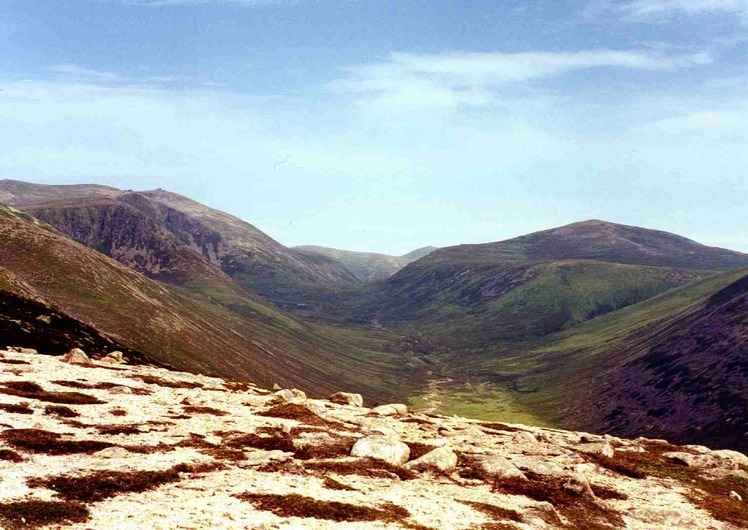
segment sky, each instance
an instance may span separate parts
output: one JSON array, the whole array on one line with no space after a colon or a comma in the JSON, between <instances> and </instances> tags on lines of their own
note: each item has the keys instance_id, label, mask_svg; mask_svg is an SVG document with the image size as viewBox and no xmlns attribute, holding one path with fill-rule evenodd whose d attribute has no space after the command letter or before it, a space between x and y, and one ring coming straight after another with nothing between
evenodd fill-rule
<instances>
[{"instance_id":1,"label":"sky","mask_svg":"<svg viewBox=\"0 0 748 530\"><path fill-rule=\"evenodd\" d=\"M180 193L248 221L286 245L314 244L354 250L402 254L419 247L495 241L591 218L669 231L712 245L748 252L748 0L560 0L555 2L490 0L0 0L0 177L53 184L96 183L137 190L161 188Z\"/></svg>"}]
</instances>

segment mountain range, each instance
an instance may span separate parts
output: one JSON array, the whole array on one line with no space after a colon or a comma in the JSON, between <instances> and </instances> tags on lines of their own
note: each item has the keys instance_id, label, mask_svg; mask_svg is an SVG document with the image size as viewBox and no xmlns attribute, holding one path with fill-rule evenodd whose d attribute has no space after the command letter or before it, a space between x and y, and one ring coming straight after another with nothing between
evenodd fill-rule
<instances>
[{"instance_id":1,"label":"mountain range","mask_svg":"<svg viewBox=\"0 0 748 530\"><path fill-rule=\"evenodd\" d=\"M62 347L78 343L103 349L107 340L148 361L202 373L211 372L269 385L278 382L316 392L353 387L373 400L399 398L417 407L490 419L512 419L613 434L661 436L680 441L746 449L748 382L745 363L748 314L748 254L706 246L673 234L594 219L495 243L420 249L399 257L307 246L288 248L240 219L164 190L136 192L95 185L50 186L0 180L0 227L0 291L21 318L14 318L12 340L35 348L30 329L39 329L38 315L56 314L65 319L65 332L50 332L37 340Z\"/></svg>"}]
</instances>

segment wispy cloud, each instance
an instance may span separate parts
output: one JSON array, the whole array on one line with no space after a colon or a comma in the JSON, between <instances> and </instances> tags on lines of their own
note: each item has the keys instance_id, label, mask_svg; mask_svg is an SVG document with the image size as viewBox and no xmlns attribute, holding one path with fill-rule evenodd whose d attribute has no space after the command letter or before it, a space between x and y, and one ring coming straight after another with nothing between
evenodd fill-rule
<instances>
[{"instance_id":1,"label":"wispy cloud","mask_svg":"<svg viewBox=\"0 0 748 530\"><path fill-rule=\"evenodd\" d=\"M631 22L657 22L680 16L693 16L711 14L738 14L745 15L748 11L748 0L632 0L621 2L616 2L609 0L596 0L589 4L584 12L586 16L592 17L603 14L614 14L624 21Z\"/></svg>"},{"instance_id":2,"label":"wispy cloud","mask_svg":"<svg viewBox=\"0 0 748 530\"><path fill-rule=\"evenodd\" d=\"M712 63L713 59L709 53L670 54L655 50L590 50L573 52L477 53L458 52L438 54L391 53L385 61L345 68L347 76L328 85L331 89L366 95L376 103L403 106L435 106L444 107L489 105L494 99L496 88L552 78L578 71L600 68L612 68L653 71L670 71Z\"/></svg>"},{"instance_id":3,"label":"wispy cloud","mask_svg":"<svg viewBox=\"0 0 748 530\"><path fill-rule=\"evenodd\" d=\"M118 72L94 69L71 63L65 63L49 66L48 70L54 77L61 81L103 85L109 86L164 87L184 86L221 87L220 83L209 81L200 81L192 77L183 75L145 75L139 76Z\"/></svg>"},{"instance_id":4,"label":"wispy cloud","mask_svg":"<svg viewBox=\"0 0 748 530\"><path fill-rule=\"evenodd\" d=\"M251 7L256 7L270 5L294 5L298 4L298 0L98 0L96 1L114 2L130 6L155 7L165 7L187 5L230 4Z\"/></svg>"}]
</instances>

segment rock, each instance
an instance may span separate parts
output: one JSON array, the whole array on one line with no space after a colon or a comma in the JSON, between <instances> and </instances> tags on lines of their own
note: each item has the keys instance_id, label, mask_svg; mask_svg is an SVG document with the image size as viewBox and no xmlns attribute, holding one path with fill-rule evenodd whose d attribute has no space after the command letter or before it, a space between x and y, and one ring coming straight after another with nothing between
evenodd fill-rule
<instances>
[{"instance_id":1,"label":"rock","mask_svg":"<svg viewBox=\"0 0 748 530\"><path fill-rule=\"evenodd\" d=\"M276 391L278 390L282 390L282 387L276 383L274 383L272 389L272 390Z\"/></svg>"},{"instance_id":2,"label":"rock","mask_svg":"<svg viewBox=\"0 0 748 530\"><path fill-rule=\"evenodd\" d=\"M294 397L298 399L306 399L307 397L306 393L303 391L295 388L290 390Z\"/></svg>"},{"instance_id":3,"label":"rock","mask_svg":"<svg viewBox=\"0 0 748 530\"><path fill-rule=\"evenodd\" d=\"M371 435L360 439L355 443L351 451L351 456L358 457L367 457L381 459L393 465L402 465L409 459L410 453L410 448L405 444L399 441L380 435Z\"/></svg>"},{"instance_id":4,"label":"rock","mask_svg":"<svg viewBox=\"0 0 748 530\"><path fill-rule=\"evenodd\" d=\"M586 454L599 454L611 458L613 457L615 452L611 444L607 441L600 442L596 442L579 444L575 448L579 451Z\"/></svg>"},{"instance_id":5,"label":"rock","mask_svg":"<svg viewBox=\"0 0 748 530\"><path fill-rule=\"evenodd\" d=\"M21 347L13 346L7 346L6 351L18 353L29 354L38 354L38 351L34 349L30 348Z\"/></svg>"},{"instance_id":6,"label":"rock","mask_svg":"<svg viewBox=\"0 0 748 530\"><path fill-rule=\"evenodd\" d=\"M363 397L359 394L355 393L337 392L329 397L329 401L339 404L352 406L359 407L363 407Z\"/></svg>"},{"instance_id":7,"label":"rock","mask_svg":"<svg viewBox=\"0 0 748 530\"><path fill-rule=\"evenodd\" d=\"M737 451L731 450L716 450L711 453L721 458L730 459L732 460L740 466L748 466L748 457L744 454Z\"/></svg>"},{"instance_id":8,"label":"rock","mask_svg":"<svg viewBox=\"0 0 748 530\"><path fill-rule=\"evenodd\" d=\"M570 477L563 483L562 488L567 492L575 496L586 497L595 497L594 493L588 481L580 477Z\"/></svg>"},{"instance_id":9,"label":"rock","mask_svg":"<svg viewBox=\"0 0 748 530\"><path fill-rule=\"evenodd\" d=\"M513 456L511 461L520 471L533 473L538 475L557 476L562 476L568 473L558 465L552 462L524 456Z\"/></svg>"},{"instance_id":10,"label":"rock","mask_svg":"<svg viewBox=\"0 0 748 530\"><path fill-rule=\"evenodd\" d=\"M670 452L662 454L663 457L676 463L690 467L712 469L716 468L730 470L739 469L739 465L730 458L723 458L718 455L713 454L694 454L683 452Z\"/></svg>"},{"instance_id":11,"label":"rock","mask_svg":"<svg viewBox=\"0 0 748 530\"><path fill-rule=\"evenodd\" d=\"M280 397L283 401L290 401L296 398L295 394L290 390L286 389L282 389L278 391L273 395Z\"/></svg>"},{"instance_id":12,"label":"rock","mask_svg":"<svg viewBox=\"0 0 748 530\"><path fill-rule=\"evenodd\" d=\"M90 359L82 349L78 348L73 348L66 354L61 358L62 361L67 363L74 364L90 364Z\"/></svg>"},{"instance_id":13,"label":"rock","mask_svg":"<svg viewBox=\"0 0 748 530\"><path fill-rule=\"evenodd\" d=\"M130 453L125 448L117 446L113 446L94 453L93 457L94 456L105 458L126 458L130 456Z\"/></svg>"},{"instance_id":14,"label":"rock","mask_svg":"<svg viewBox=\"0 0 748 530\"><path fill-rule=\"evenodd\" d=\"M123 355L122 351L115 351L111 352L103 358L102 357L101 362L116 364L123 364L126 362Z\"/></svg>"},{"instance_id":15,"label":"rock","mask_svg":"<svg viewBox=\"0 0 748 530\"><path fill-rule=\"evenodd\" d=\"M375 427L370 430L372 434L380 435L391 439L400 440L400 434L394 430L388 427Z\"/></svg>"},{"instance_id":16,"label":"rock","mask_svg":"<svg viewBox=\"0 0 748 530\"><path fill-rule=\"evenodd\" d=\"M407 406L403 404L388 404L386 405L382 405L374 408L373 412L381 416L403 415L407 413Z\"/></svg>"},{"instance_id":17,"label":"rock","mask_svg":"<svg viewBox=\"0 0 748 530\"><path fill-rule=\"evenodd\" d=\"M116 394L133 394L132 389L126 386L116 386L109 389L109 393Z\"/></svg>"},{"instance_id":18,"label":"rock","mask_svg":"<svg viewBox=\"0 0 748 530\"><path fill-rule=\"evenodd\" d=\"M522 445L534 445L538 443L537 439L532 433L525 431L520 431L515 434L512 439L513 442Z\"/></svg>"},{"instance_id":19,"label":"rock","mask_svg":"<svg viewBox=\"0 0 748 530\"><path fill-rule=\"evenodd\" d=\"M51 316L47 315L40 315L36 317L36 320L42 322L46 324L51 324L52 320Z\"/></svg>"},{"instance_id":20,"label":"rock","mask_svg":"<svg viewBox=\"0 0 748 530\"><path fill-rule=\"evenodd\" d=\"M482 475L493 478L517 478L526 479L525 475L508 459L500 455L471 455L470 460L475 467L477 472Z\"/></svg>"},{"instance_id":21,"label":"rock","mask_svg":"<svg viewBox=\"0 0 748 530\"><path fill-rule=\"evenodd\" d=\"M447 446L443 446L427 453L419 458L408 463L407 467L418 470L423 470L436 469L443 472L449 472L456 468L457 462L457 456L451 448Z\"/></svg>"},{"instance_id":22,"label":"rock","mask_svg":"<svg viewBox=\"0 0 748 530\"><path fill-rule=\"evenodd\" d=\"M734 491L730 491L729 495L731 499L738 501L742 501L742 497L736 492Z\"/></svg>"},{"instance_id":23,"label":"rock","mask_svg":"<svg viewBox=\"0 0 748 530\"><path fill-rule=\"evenodd\" d=\"M281 462L291 460L293 457L293 453L285 452L278 450L265 451L263 450L244 451L245 460L237 462L238 467L243 468L249 468L259 466L274 461Z\"/></svg>"}]
</instances>

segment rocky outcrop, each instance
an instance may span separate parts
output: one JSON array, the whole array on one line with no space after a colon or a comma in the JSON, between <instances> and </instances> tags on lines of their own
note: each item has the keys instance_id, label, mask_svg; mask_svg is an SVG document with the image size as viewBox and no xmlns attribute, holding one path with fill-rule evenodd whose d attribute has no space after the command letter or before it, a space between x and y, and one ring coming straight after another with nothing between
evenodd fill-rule
<instances>
[{"instance_id":1,"label":"rocky outcrop","mask_svg":"<svg viewBox=\"0 0 748 530\"><path fill-rule=\"evenodd\" d=\"M693 529L734 530L748 526L746 455L732 451L713 451L703 446L674 446L662 440L629 440L546 428L483 422L396 409L396 414L382 415L367 407L312 398L296 390L268 391L249 384L149 367L91 360L86 364L69 364L60 357L0 351L0 414L0 528L62 527L80 530L91 528L259 528L420 528L465 530L478 528L535 529L572 528Z\"/></svg>"}]
</instances>

